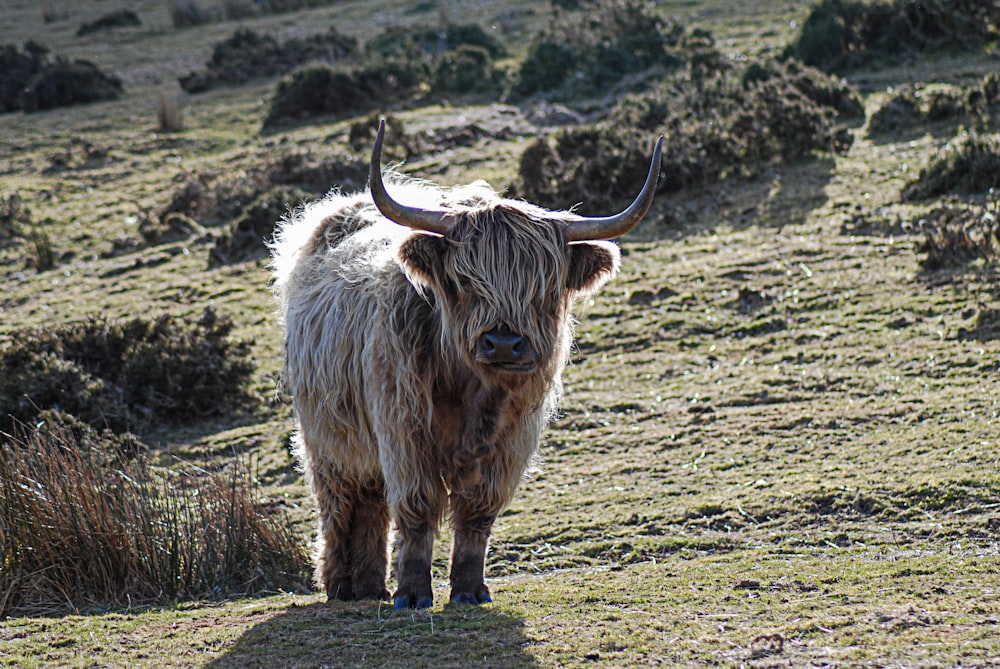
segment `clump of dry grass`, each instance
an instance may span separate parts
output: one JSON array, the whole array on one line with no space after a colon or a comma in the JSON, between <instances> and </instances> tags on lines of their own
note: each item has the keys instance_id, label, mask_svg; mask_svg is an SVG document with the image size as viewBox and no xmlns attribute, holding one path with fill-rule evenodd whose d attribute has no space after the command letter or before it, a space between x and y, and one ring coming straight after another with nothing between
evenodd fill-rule
<instances>
[{"instance_id":1,"label":"clump of dry grass","mask_svg":"<svg viewBox=\"0 0 1000 669\"><path fill-rule=\"evenodd\" d=\"M178 99L174 96L168 96L165 92L160 92L158 96L157 115L159 131L164 132L177 132L183 129L183 125L181 109Z\"/></svg>"},{"instance_id":2,"label":"clump of dry grass","mask_svg":"<svg viewBox=\"0 0 1000 669\"><path fill-rule=\"evenodd\" d=\"M140 453L103 447L108 438L77 422L55 420L30 429L19 427L17 437L6 435L0 455L0 616L39 615L93 608L124 607L308 588L310 568L308 555L284 519L265 510L253 485L249 464L238 461L219 471L174 472L152 467Z\"/></svg>"}]
</instances>

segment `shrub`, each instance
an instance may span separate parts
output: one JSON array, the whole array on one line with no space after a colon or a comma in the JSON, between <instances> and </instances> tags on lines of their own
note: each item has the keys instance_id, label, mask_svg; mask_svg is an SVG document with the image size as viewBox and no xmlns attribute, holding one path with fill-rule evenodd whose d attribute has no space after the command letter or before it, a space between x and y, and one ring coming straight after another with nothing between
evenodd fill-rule
<instances>
[{"instance_id":1,"label":"shrub","mask_svg":"<svg viewBox=\"0 0 1000 669\"><path fill-rule=\"evenodd\" d=\"M324 194L336 186L347 193L359 190L367 185L368 163L349 154L324 155L308 150L303 152L287 153L276 160L270 165L267 175L268 182L274 185L294 186L315 194Z\"/></svg>"},{"instance_id":2,"label":"shrub","mask_svg":"<svg viewBox=\"0 0 1000 669\"><path fill-rule=\"evenodd\" d=\"M994 3L975 0L879 0L871 3L858 0L823 0L809 13L795 42L787 47L784 56L797 58L808 64L829 71L845 71L880 61L893 61L903 56L931 51L950 50L973 51L1000 36L1000 7Z\"/></svg>"},{"instance_id":3,"label":"shrub","mask_svg":"<svg viewBox=\"0 0 1000 669\"><path fill-rule=\"evenodd\" d=\"M449 51L465 46L481 47L486 50L494 60L507 56L507 51L499 40L476 24L449 25L443 29L431 27L391 26L365 44L365 51L370 56L383 59L420 59L430 57L438 57Z\"/></svg>"},{"instance_id":4,"label":"shrub","mask_svg":"<svg viewBox=\"0 0 1000 669\"><path fill-rule=\"evenodd\" d=\"M106 14L94 21L81 25L77 32L77 36L84 36L96 32L108 30L118 27L127 27L140 26L141 22L134 11L127 9L119 9Z\"/></svg>"},{"instance_id":5,"label":"shrub","mask_svg":"<svg viewBox=\"0 0 1000 669\"><path fill-rule=\"evenodd\" d=\"M774 161L796 161L807 157L814 151L845 151L852 143L851 133L836 124L837 106L852 111L858 98L842 81L833 93L835 80L815 69L767 62L732 66L709 77L693 72L673 77L647 92L623 98L602 123L563 130L556 135L554 145L542 138L529 147L521 159L519 195L550 208L565 208L583 200L583 213L603 213L625 206L634 195L648 166L650 138L661 132L666 137L662 159L663 174L658 187L662 190L676 190L709 184L732 175L747 174Z\"/></svg>"},{"instance_id":6,"label":"shrub","mask_svg":"<svg viewBox=\"0 0 1000 669\"><path fill-rule=\"evenodd\" d=\"M212 12L206 11L198 0L167 0L168 10L172 20L173 25L178 28L199 25L210 22L215 19Z\"/></svg>"},{"instance_id":7,"label":"shrub","mask_svg":"<svg viewBox=\"0 0 1000 669\"><path fill-rule=\"evenodd\" d=\"M527 199L552 208L568 208L581 201L580 213L587 215L605 215L634 196L643 180L649 165L649 136L618 125L595 125L565 130L557 134L554 148L542 138L529 146L523 155L519 174L524 192L518 194Z\"/></svg>"},{"instance_id":8,"label":"shrub","mask_svg":"<svg viewBox=\"0 0 1000 669\"><path fill-rule=\"evenodd\" d=\"M248 465L241 461L219 472L172 472L150 466L132 437L109 437L51 413L36 428L21 428L0 447L0 584L0 617L75 612L84 609L167 603L183 599L241 596L308 587L310 562L285 517L265 510L254 488Z\"/></svg>"},{"instance_id":9,"label":"shrub","mask_svg":"<svg viewBox=\"0 0 1000 669\"><path fill-rule=\"evenodd\" d=\"M397 105L427 84L429 76L425 62L386 61L362 68L346 71L323 64L317 64L303 67L282 79L272 99L263 127L267 128L320 116L343 117L366 113L374 109Z\"/></svg>"},{"instance_id":10,"label":"shrub","mask_svg":"<svg viewBox=\"0 0 1000 669\"><path fill-rule=\"evenodd\" d=\"M37 42L30 41L25 44L23 54L15 45L4 45L0 50L0 113L4 113L23 109L23 98L24 90L32 78L43 69L47 60L48 49Z\"/></svg>"},{"instance_id":11,"label":"shrub","mask_svg":"<svg viewBox=\"0 0 1000 669\"><path fill-rule=\"evenodd\" d=\"M165 423L224 414L249 400L245 386L254 368L250 355L250 342L230 340L233 323L208 307L200 319L192 323L167 314L151 320L110 321L99 317L51 328L39 327L11 333L9 343L0 350L0 431L10 432L15 423L30 423L43 409L58 408L96 427L109 427L117 431L134 430Z\"/></svg>"},{"instance_id":12,"label":"shrub","mask_svg":"<svg viewBox=\"0 0 1000 669\"><path fill-rule=\"evenodd\" d=\"M971 132L965 134L957 141L949 142L921 172L917 178L905 186L902 192L903 199L909 201L924 199L949 194L968 194L985 193L991 189L1000 189L1000 139Z\"/></svg>"},{"instance_id":13,"label":"shrub","mask_svg":"<svg viewBox=\"0 0 1000 669\"><path fill-rule=\"evenodd\" d=\"M116 77L105 74L89 61L58 58L53 63L48 64L27 83L23 96L23 109L28 112L40 111L63 106L68 106L115 99L121 96L123 89L121 81Z\"/></svg>"},{"instance_id":14,"label":"shrub","mask_svg":"<svg viewBox=\"0 0 1000 669\"><path fill-rule=\"evenodd\" d=\"M1000 255L1000 202L994 200L983 205L963 208L947 206L934 209L920 222L924 235L924 242L918 247L918 251L927 254L920 261L921 268L928 271L959 266L980 258L994 258Z\"/></svg>"},{"instance_id":15,"label":"shrub","mask_svg":"<svg viewBox=\"0 0 1000 669\"><path fill-rule=\"evenodd\" d=\"M869 132L874 135L912 128L935 122L956 121L973 124L979 127L990 125L994 118L1000 111L1000 76L992 72L976 84L942 91L926 92L917 87L909 87L893 96L873 114L869 124Z\"/></svg>"},{"instance_id":16,"label":"shrub","mask_svg":"<svg viewBox=\"0 0 1000 669\"><path fill-rule=\"evenodd\" d=\"M921 124L924 118L918 102L912 89L895 95L872 114L869 123L869 133L876 134L894 132L914 127Z\"/></svg>"},{"instance_id":17,"label":"shrub","mask_svg":"<svg viewBox=\"0 0 1000 669\"><path fill-rule=\"evenodd\" d=\"M386 162L405 162L423 151L423 143L420 137L407 131L404 122L398 117L392 114L375 113L363 119L352 123L348 132L348 145L355 151L363 155L370 154L380 119L384 118L386 126L386 138L383 150ZM367 181L367 161L365 161L363 178ZM366 185L366 181L362 181L361 186Z\"/></svg>"},{"instance_id":18,"label":"shrub","mask_svg":"<svg viewBox=\"0 0 1000 669\"><path fill-rule=\"evenodd\" d=\"M31 222L31 213L23 199L17 192L7 196L0 195L0 242L7 241L22 234Z\"/></svg>"},{"instance_id":19,"label":"shrub","mask_svg":"<svg viewBox=\"0 0 1000 669\"><path fill-rule=\"evenodd\" d=\"M435 93L469 93L498 92L502 79L502 74L495 69L490 54L485 48L474 46L461 46L456 49L447 51L437 60L434 70L432 87Z\"/></svg>"},{"instance_id":20,"label":"shrub","mask_svg":"<svg viewBox=\"0 0 1000 669\"><path fill-rule=\"evenodd\" d=\"M122 84L117 78L104 74L92 63L82 60L69 60L59 57L53 62L48 59L48 49L32 40L25 44L23 53L14 46L6 45L0 48L0 113L20 110L33 111L119 98L122 93Z\"/></svg>"},{"instance_id":21,"label":"shrub","mask_svg":"<svg viewBox=\"0 0 1000 669\"><path fill-rule=\"evenodd\" d=\"M675 27L668 37L661 19L641 0L601 0L585 11L558 14L552 25L534 39L516 77L511 93L516 100L545 91L558 98L570 98L599 92L619 82L624 75L645 70L655 65L674 67L684 62L667 50L678 38L679 30Z\"/></svg>"},{"instance_id":22,"label":"shrub","mask_svg":"<svg viewBox=\"0 0 1000 669\"><path fill-rule=\"evenodd\" d=\"M273 238L275 226L289 210L303 203L309 197L307 192L292 186L280 186L268 190L244 210L243 214L231 225L224 236L218 240L210 255L210 264L229 264L268 256L267 241Z\"/></svg>"},{"instance_id":23,"label":"shrub","mask_svg":"<svg viewBox=\"0 0 1000 669\"><path fill-rule=\"evenodd\" d=\"M159 217L151 217L144 213L140 216L138 231L145 244L152 246L177 242L187 239L196 234L204 233L204 228L193 219L179 212L169 212Z\"/></svg>"},{"instance_id":24,"label":"shrub","mask_svg":"<svg viewBox=\"0 0 1000 669\"><path fill-rule=\"evenodd\" d=\"M335 62L348 57L357 50L357 40L333 30L303 38L293 38L280 43L269 35L256 33L248 29L240 29L227 39L215 45L211 59L202 71L189 73L179 79L180 86L188 93L202 92L220 85L241 84L253 79L286 73L298 66L313 61Z\"/></svg>"},{"instance_id":25,"label":"shrub","mask_svg":"<svg viewBox=\"0 0 1000 669\"><path fill-rule=\"evenodd\" d=\"M248 171L235 168L223 170L209 170L192 175L186 175L178 177L182 184L159 215L161 222L167 214L178 213L194 219L203 225L209 226L227 223L240 213L243 207L259 195L266 187L264 174L259 170Z\"/></svg>"}]
</instances>

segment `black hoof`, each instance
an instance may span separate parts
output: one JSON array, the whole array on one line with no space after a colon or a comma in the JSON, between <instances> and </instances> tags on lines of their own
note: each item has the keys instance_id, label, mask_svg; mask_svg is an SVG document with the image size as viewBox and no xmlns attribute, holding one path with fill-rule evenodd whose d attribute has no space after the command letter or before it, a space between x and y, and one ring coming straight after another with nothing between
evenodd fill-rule
<instances>
[{"instance_id":1,"label":"black hoof","mask_svg":"<svg viewBox=\"0 0 1000 669\"><path fill-rule=\"evenodd\" d=\"M457 604L476 605L492 602L493 601L488 589L485 585L480 585L473 593L465 592L453 593L450 599L451 603Z\"/></svg>"}]
</instances>

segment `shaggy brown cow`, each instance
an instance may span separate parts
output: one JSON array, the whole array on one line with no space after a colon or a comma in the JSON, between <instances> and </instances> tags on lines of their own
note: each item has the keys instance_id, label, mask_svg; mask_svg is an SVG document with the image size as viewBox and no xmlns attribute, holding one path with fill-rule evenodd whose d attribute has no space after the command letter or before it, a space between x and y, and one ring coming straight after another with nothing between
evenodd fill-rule
<instances>
[{"instance_id":1,"label":"shaggy brown cow","mask_svg":"<svg viewBox=\"0 0 1000 669\"><path fill-rule=\"evenodd\" d=\"M281 224L273 246L275 282L285 328L285 382L292 395L300 429L295 440L319 509L317 577L331 600L385 599L390 517L397 526L396 608L427 608L433 601L430 569L434 536L447 507L454 532L450 577L452 602L476 604L492 600L484 579L484 561L490 532L498 513L506 507L538 447L540 432L555 406L571 341L570 305L575 298L594 292L618 270L620 252L607 240L632 230L650 207L659 171L661 142L657 142L646 182L636 200L621 214L604 218L587 218L500 197L484 183L446 190L393 175L388 182L402 204L388 196L380 168L384 122L376 135L370 170L370 192L332 196L310 205Z\"/></svg>"}]
</instances>

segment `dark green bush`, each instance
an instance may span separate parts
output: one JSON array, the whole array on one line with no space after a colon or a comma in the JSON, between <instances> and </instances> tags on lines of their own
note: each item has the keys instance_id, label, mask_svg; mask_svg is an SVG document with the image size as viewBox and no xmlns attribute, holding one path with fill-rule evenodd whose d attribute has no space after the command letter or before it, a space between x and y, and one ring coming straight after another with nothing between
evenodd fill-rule
<instances>
[{"instance_id":1,"label":"dark green bush","mask_svg":"<svg viewBox=\"0 0 1000 669\"><path fill-rule=\"evenodd\" d=\"M47 62L48 49L35 41L30 41L25 44L23 52L13 45L4 45L0 50L0 114L23 109L24 101L24 91L31 79L42 70Z\"/></svg>"},{"instance_id":2,"label":"dark green bush","mask_svg":"<svg viewBox=\"0 0 1000 669\"><path fill-rule=\"evenodd\" d=\"M336 186L347 193L363 189L368 181L368 163L349 154L324 155L311 151L305 151L286 154L274 161L267 173L268 183L278 186L294 186L312 194L324 194ZM370 141L367 148L370 152Z\"/></svg>"},{"instance_id":3,"label":"dark green bush","mask_svg":"<svg viewBox=\"0 0 1000 669\"><path fill-rule=\"evenodd\" d=\"M582 200L581 213L598 214L616 210L627 204L639 187L648 164L650 145L657 133L666 136L659 189L669 191L701 186L735 175L749 175L770 162L802 160L816 151L845 151L852 145L852 134L836 123L838 106L853 114L859 109L858 96L845 85L817 70L796 65L765 62L730 66L707 77L697 71L674 76L644 93L623 98L602 123L566 129L556 135L554 145L544 138L531 145L521 159L519 195L549 208L566 208Z\"/></svg>"},{"instance_id":4,"label":"dark green bush","mask_svg":"<svg viewBox=\"0 0 1000 669\"><path fill-rule=\"evenodd\" d=\"M470 93L499 92L502 76L494 67L490 54L485 48L474 46L461 46L443 53L437 60L434 69L432 86L435 93L456 93L461 94Z\"/></svg>"},{"instance_id":5,"label":"dark green bush","mask_svg":"<svg viewBox=\"0 0 1000 669\"><path fill-rule=\"evenodd\" d=\"M248 342L234 341L228 337L234 325L228 318L218 317L210 307L197 322L187 322L167 314L153 320L111 321L95 318L52 328L40 327L11 333L8 344L0 350L0 431L9 432L17 422L29 424L41 410L57 408L92 425L120 431L143 429L153 425L225 414L248 400L246 385L254 368Z\"/></svg>"},{"instance_id":6,"label":"dark green bush","mask_svg":"<svg viewBox=\"0 0 1000 669\"><path fill-rule=\"evenodd\" d=\"M340 70L324 64L316 64L303 67L287 76L280 82L271 102L264 124L265 128L318 117L344 117L366 113L376 108L395 107L412 95L422 86L428 86L429 73L425 62L386 61L353 70Z\"/></svg>"},{"instance_id":7,"label":"dark green bush","mask_svg":"<svg viewBox=\"0 0 1000 669\"><path fill-rule=\"evenodd\" d=\"M1000 4L976 0L881 0L870 2L859 0L821 0L804 22L798 38L785 51L786 57L794 57L808 64L825 70L842 72L878 62L892 62L909 55L942 50L974 51L1000 36Z\"/></svg>"},{"instance_id":8,"label":"dark green bush","mask_svg":"<svg viewBox=\"0 0 1000 669\"><path fill-rule=\"evenodd\" d=\"M922 123L924 118L923 113L912 90L895 95L872 114L869 123L869 133L876 134L894 132L914 127Z\"/></svg>"},{"instance_id":9,"label":"dark green bush","mask_svg":"<svg viewBox=\"0 0 1000 669\"><path fill-rule=\"evenodd\" d=\"M985 193L992 189L1000 189L1000 142L997 138L970 132L945 146L920 173L918 177L903 189L902 196L904 200L913 201L951 194L976 194Z\"/></svg>"},{"instance_id":10,"label":"dark green bush","mask_svg":"<svg viewBox=\"0 0 1000 669\"><path fill-rule=\"evenodd\" d=\"M52 63L47 65L30 79L23 94L23 109L28 112L40 111L60 107L116 99L122 95L123 89L121 81L116 77L105 74L89 61L58 58Z\"/></svg>"},{"instance_id":11,"label":"dark green bush","mask_svg":"<svg viewBox=\"0 0 1000 669\"><path fill-rule=\"evenodd\" d=\"M108 30L120 27L126 27L141 26L141 21L134 11L127 9L121 9L110 12L91 22L82 24L77 32L77 36L84 36L96 32Z\"/></svg>"},{"instance_id":12,"label":"dark green bush","mask_svg":"<svg viewBox=\"0 0 1000 669\"><path fill-rule=\"evenodd\" d=\"M243 207L252 201L266 188L265 177L261 170L251 171L232 168L225 170L212 170L179 177L183 182L159 215L161 223L168 214L179 213L189 217L206 226L218 225L228 223L242 211Z\"/></svg>"},{"instance_id":13,"label":"dark green bush","mask_svg":"<svg viewBox=\"0 0 1000 669\"><path fill-rule=\"evenodd\" d=\"M284 74L299 66L312 61L339 61L352 55L357 50L357 40L331 28L329 31L303 38L292 38L280 43L269 35L256 33L248 29L237 30L232 36L214 46L212 57L204 70L191 73L179 79L180 86L188 93L197 93L222 85L245 83L251 79Z\"/></svg>"},{"instance_id":14,"label":"dark green bush","mask_svg":"<svg viewBox=\"0 0 1000 669\"><path fill-rule=\"evenodd\" d=\"M0 48L0 113L21 110L30 112L118 98L122 93L121 81L100 71L94 64L83 60L70 60L60 57L50 62L47 48L35 42L27 42L22 53L15 46L7 45Z\"/></svg>"},{"instance_id":15,"label":"dark green bush","mask_svg":"<svg viewBox=\"0 0 1000 669\"><path fill-rule=\"evenodd\" d=\"M274 238L274 227L289 211L305 202L309 196L308 192L292 186L278 186L265 192L246 208L243 213L229 228L224 236L217 241L210 254L210 263L214 265L235 263L268 256L266 241Z\"/></svg>"},{"instance_id":16,"label":"dark green bush","mask_svg":"<svg viewBox=\"0 0 1000 669\"><path fill-rule=\"evenodd\" d=\"M507 51L499 40L477 24L459 24L443 28L403 26L392 26L365 44L365 51L370 56L382 59L409 59L436 58L447 52L463 46L481 47L486 50L493 59L503 58L507 55Z\"/></svg>"},{"instance_id":17,"label":"dark green bush","mask_svg":"<svg viewBox=\"0 0 1000 669\"><path fill-rule=\"evenodd\" d=\"M50 411L30 428L20 426L0 443L0 599L0 619L12 615L45 615L140 605L165 604L188 599L210 599L309 589L310 561L284 515L266 510L253 484L252 473L243 461L220 471L171 472L149 465L136 438L103 434Z\"/></svg>"},{"instance_id":18,"label":"dark green bush","mask_svg":"<svg viewBox=\"0 0 1000 669\"><path fill-rule=\"evenodd\" d=\"M869 123L869 132L874 135L917 127L922 127L929 123L952 121L966 123L979 127L992 125L1000 113L1000 75L988 74L978 83L963 87L941 91L926 92L919 87L910 87L898 93L885 103L873 114Z\"/></svg>"},{"instance_id":19,"label":"dark green bush","mask_svg":"<svg viewBox=\"0 0 1000 669\"><path fill-rule=\"evenodd\" d=\"M668 50L680 36L676 26L668 33L663 21L642 0L601 0L584 11L557 14L552 26L536 36L517 74L511 93L515 100L539 93L547 93L557 98L570 98L598 93L621 81L624 75L642 71L656 65L674 67L684 62Z\"/></svg>"}]
</instances>

